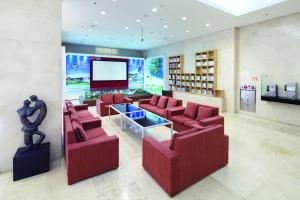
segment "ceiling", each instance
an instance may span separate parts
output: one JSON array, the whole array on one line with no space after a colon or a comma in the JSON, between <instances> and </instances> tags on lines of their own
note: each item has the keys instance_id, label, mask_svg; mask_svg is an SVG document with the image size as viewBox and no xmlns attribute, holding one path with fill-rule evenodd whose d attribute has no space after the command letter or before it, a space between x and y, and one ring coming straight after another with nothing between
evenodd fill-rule
<instances>
[{"instance_id":1,"label":"ceiling","mask_svg":"<svg viewBox=\"0 0 300 200\"><path fill-rule=\"evenodd\" d=\"M237 16L228 13L197 0L62 0L62 38L63 42L88 45L116 48L143 50L149 49L188 39L196 37L201 35L234 27L239 27L258 22L298 12L300 11L300 0L289 0L258 10L243 15ZM143 28L143 42L141 42L142 30ZM155 8L156 13L151 10ZM141 22L136 22L138 18ZM186 16L186 20L182 19Z\"/></svg>"}]
</instances>

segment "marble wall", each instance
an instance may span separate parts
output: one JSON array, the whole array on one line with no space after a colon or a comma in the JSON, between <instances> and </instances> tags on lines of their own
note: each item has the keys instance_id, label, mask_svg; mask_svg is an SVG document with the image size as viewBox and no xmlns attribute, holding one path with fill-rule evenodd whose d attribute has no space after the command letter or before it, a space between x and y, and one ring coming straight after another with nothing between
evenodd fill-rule
<instances>
[{"instance_id":1,"label":"marble wall","mask_svg":"<svg viewBox=\"0 0 300 200\"><path fill-rule=\"evenodd\" d=\"M61 100L61 66L62 62L61 57L61 0L28 0L24 1L16 0L10 0L8 1L0 1L0 53L1 57L0 62L0 83L1 87L0 94L1 98L0 105L0 172L12 169L12 159L17 148L23 145L23 134L21 130L21 124L16 110L22 106L24 99L28 98L31 94L35 94L46 102L48 107L48 113L40 129L47 134L45 141L51 141L51 159L57 159L61 154L62 107Z\"/></svg>"},{"instance_id":2,"label":"marble wall","mask_svg":"<svg viewBox=\"0 0 300 200\"><path fill-rule=\"evenodd\" d=\"M184 73L195 73L195 52L204 50L203 51L211 49L217 49L218 58L218 78L217 87L221 90L225 90L225 98L226 110L230 112L235 112L235 78L236 80L235 72L236 74L235 67L235 29L226 29L228 30L221 31L214 33L205 35L192 39L161 47L149 50L144 52L144 57L149 57L162 55L166 57L165 62L166 69L168 66L168 57L171 56L183 54L184 56ZM165 78L165 85L168 85L168 76L166 73ZM195 98L202 98L198 94ZM168 74L168 69L164 71Z\"/></svg>"},{"instance_id":3,"label":"marble wall","mask_svg":"<svg viewBox=\"0 0 300 200\"><path fill-rule=\"evenodd\" d=\"M268 21L240 28L239 33L239 69L240 73L248 73L253 74L258 77L257 86L257 106L255 116L296 125L300 126L300 106L277 103L270 103L260 100L261 90L261 78L263 74L268 75L273 82L279 84L280 93L283 93L283 85L289 82L294 81L298 82L298 88L300 85L300 61L299 57L300 49L300 13L291 15ZM243 81L243 77L240 75L240 81Z\"/></svg>"}]
</instances>

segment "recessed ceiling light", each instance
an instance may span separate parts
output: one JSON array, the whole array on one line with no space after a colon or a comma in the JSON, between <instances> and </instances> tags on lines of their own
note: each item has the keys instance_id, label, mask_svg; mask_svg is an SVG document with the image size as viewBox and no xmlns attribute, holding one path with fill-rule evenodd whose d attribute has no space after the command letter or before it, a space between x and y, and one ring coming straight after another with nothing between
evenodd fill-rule
<instances>
[{"instance_id":1,"label":"recessed ceiling light","mask_svg":"<svg viewBox=\"0 0 300 200\"><path fill-rule=\"evenodd\" d=\"M140 23L142 21L140 19L136 19L136 22Z\"/></svg>"},{"instance_id":2,"label":"recessed ceiling light","mask_svg":"<svg viewBox=\"0 0 300 200\"><path fill-rule=\"evenodd\" d=\"M211 25L208 23L204 25L207 27L209 27Z\"/></svg>"},{"instance_id":3,"label":"recessed ceiling light","mask_svg":"<svg viewBox=\"0 0 300 200\"><path fill-rule=\"evenodd\" d=\"M184 32L188 33L191 31L187 30Z\"/></svg>"},{"instance_id":4,"label":"recessed ceiling light","mask_svg":"<svg viewBox=\"0 0 300 200\"><path fill-rule=\"evenodd\" d=\"M152 12L157 12L159 10L156 8L152 8Z\"/></svg>"},{"instance_id":5,"label":"recessed ceiling light","mask_svg":"<svg viewBox=\"0 0 300 200\"><path fill-rule=\"evenodd\" d=\"M167 29L169 27L166 25L164 25L164 28Z\"/></svg>"},{"instance_id":6,"label":"recessed ceiling light","mask_svg":"<svg viewBox=\"0 0 300 200\"><path fill-rule=\"evenodd\" d=\"M243 15L260 9L264 8L281 3L286 1L288 0L245 0L241 1L227 0L197 0L199 1L215 8L231 14L237 16Z\"/></svg>"},{"instance_id":7,"label":"recessed ceiling light","mask_svg":"<svg viewBox=\"0 0 300 200\"><path fill-rule=\"evenodd\" d=\"M184 21L187 20L187 17L183 16L185 17L182 17L183 22Z\"/></svg>"},{"instance_id":8,"label":"recessed ceiling light","mask_svg":"<svg viewBox=\"0 0 300 200\"><path fill-rule=\"evenodd\" d=\"M91 28L89 28L88 31L90 31L90 32L94 30Z\"/></svg>"},{"instance_id":9,"label":"recessed ceiling light","mask_svg":"<svg viewBox=\"0 0 300 200\"><path fill-rule=\"evenodd\" d=\"M100 11L101 15L106 15L106 11L101 11L101 13Z\"/></svg>"},{"instance_id":10,"label":"recessed ceiling light","mask_svg":"<svg viewBox=\"0 0 300 200\"><path fill-rule=\"evenodd\" d=\"M128 30L129 30L129 27L126 27L123 29Z\"/></svg>"}]
</instances>

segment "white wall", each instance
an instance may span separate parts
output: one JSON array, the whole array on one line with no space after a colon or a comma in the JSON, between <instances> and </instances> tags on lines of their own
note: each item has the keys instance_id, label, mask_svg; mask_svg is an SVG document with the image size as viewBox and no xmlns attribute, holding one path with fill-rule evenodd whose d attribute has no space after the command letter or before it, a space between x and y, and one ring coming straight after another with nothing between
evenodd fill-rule
<instances>
[{"instance_id":1,"label":"white wall","mask_svg":"<svg viewBox=\"0 0 300 200\"><path fill-rule=\"evenodd\" d=\"M218 58L218 81L217 85L218 89L222 89L225 90L225 96L227 111L231 112L235 112L235 77L235 38L235 29L229 29L222 31L218 32L201 36L193 39L180 42L174 44L161 47L149 50L144 52L144 57L149 57L163 55L166 57L165 62L166 72L168 73L168 57L171 56L183 54L184 56L184 73L195 73L195 52L205 50L213 49L217 49ZM165 75L165 84L168 85L168 75ZM196 98L204 98L199 95L197 95Z\"/></svg>"},{"instance_id":2,"label":"white wall","mask_svg":"<svg viewBox=\"0 0 300 200\"><path fill-rule=\"evenodd\" d=\"M61 141L62 114L61 107L61 41L61 0L9 0L7 1L0 1L0 53L1 57L0 62L0 83L1 87L0 94L1 98L0 105L0 172L12 169L12 159L17 148L23 145L23 134L21 130L21 124L16 110L22 106L24 100L32 94L35 94L46 102L48 109L48 114L39 129L47 134L45 141L51 141L51 158L55 159L59 157L61 153L60 145Z\"/></svg>"},{"instance_id":3,"label":"white wall","mask_svg":"<svg viewBox=\"0 0 300 200\"><path fill-rule=\"evenodd\" d=\"M257 75L258 79L257 86L257 107L255 116L261 117L274 120L288 123L300 126L300 106L277 103L270 103L260 100L261 90L261 75L266 74L273 79L274 82L281 85L280 90L283 90L282 86L288 82L293 81L298 82L298 88L300 85L300 13L292 15L240 28L239 67L240 72L248 72Z\"/></svg>"}]
</instances>

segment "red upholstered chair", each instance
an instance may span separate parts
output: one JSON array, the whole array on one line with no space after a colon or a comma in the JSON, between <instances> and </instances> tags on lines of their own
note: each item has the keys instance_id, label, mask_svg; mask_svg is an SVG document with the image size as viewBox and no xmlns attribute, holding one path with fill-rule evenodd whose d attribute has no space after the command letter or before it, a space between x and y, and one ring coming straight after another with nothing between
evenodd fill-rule
<instances>
[{"instance_id":1,"label":"red upholstered chair","mask_svg":"<svg viewBox=\"0 0 300 200\"><path fill-rule=\"evenodd\" d=\"M73 113L69 114L64 114L64 131L65 157L67 170L68 184L72 184L84 179L103 173L110 170L116 169L119 165L119 140L117 136L108 136L105 131L101 127L101 120L81 121L79 120L78 116L71 116Z\"/></svg>"},{"instance_id":2,"label":"red upholstered chair","mask_svg":"<svg viewBox=\"0 0 300 200\"><path fill-rule=\"evenodd\" d=\"M217 107L214 107L195 103L189 102L188 102L186 107L179 107L175 109L169 110L167 115L169 120L173 121L173 125L175 130L177 131L181 131L189 129L195 127L192 125L199 125L205 127L205 126L216 125L224 125L224 118L221 116L219 116L219 111Z\"/></svg>"},{"instance_id":3,"label":"red upholstered chair","mask_svg":"<svg viewBox=\"0 0 300 200\"><path fill-rule=\"evenodd\" d=\"M158 115L165 118L168 118L168 113L167 111L182 105L182 100L175 99L170 97L155 95L153 95L151 99L143 99L139 100L139 107L149 111Z\"/></svg>"},{"instance_id":4,"label":"red upholstered chair","mask_svg":"<svg viewBox=\"0 0 300 200\"><path fill-rule=\"evenodd\" d=\"M128 103L133 103L133 100L124 96L124 94L103 94L102 96L101 94L101 99L97 99L96 102L96 109L97 113L101 116L107 116L109 113L108 108L109 110L109 105L113 104ZM112 109L111 109L111 114L118 114Z\"/></svg>"},{"instance_id":5,"label":"red upholstered chair","mask_svg":"<svg viewBox=\"0 0 300 200\"><path fill-rule=\"evenodd\" d=\"M174 134L172 139L174 147L170 148L171 141L159 142L151 137L143 137L142 164L144 168L153 178L171 197L182 191L193 184L228 164L228 136L224 134L224 128L222 125L218 125L199 131L196 129L188 130L184 132Z\"/></svg>"}]
</instances>

